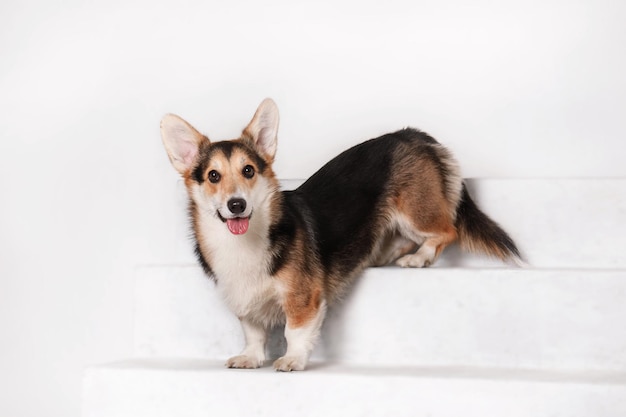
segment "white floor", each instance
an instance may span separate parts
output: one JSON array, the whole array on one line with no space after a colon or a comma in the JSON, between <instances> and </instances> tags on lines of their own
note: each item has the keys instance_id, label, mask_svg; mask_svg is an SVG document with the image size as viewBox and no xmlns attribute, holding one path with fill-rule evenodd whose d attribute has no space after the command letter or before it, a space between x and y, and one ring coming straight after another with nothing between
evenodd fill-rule
<instances>
[{"instance_id":1,"label":"white floor","mask_svg":"<svg viewBox=\"0 0 626 417\"><path fill-rule=\"evenodd\" d=\"M622 416L626 414L626 375L607 373L569 373L471 368L445 368L361 367L340 365L314 364L306 372L286 374L277 373L269 368L257 370L226 370L220 362L201 360L150 360L142 359L88 369L85 379L86 415L91 417L130 416L341 416L505 416L510 417L565 416L569 417Z\"/></svg>"}]
</instances>

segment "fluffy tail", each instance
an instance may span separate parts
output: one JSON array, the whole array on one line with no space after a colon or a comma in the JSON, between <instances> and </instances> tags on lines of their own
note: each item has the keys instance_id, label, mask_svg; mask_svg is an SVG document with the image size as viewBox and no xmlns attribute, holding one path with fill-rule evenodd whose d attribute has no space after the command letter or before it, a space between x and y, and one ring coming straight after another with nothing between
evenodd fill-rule
<instances>
[{"instance_id":1,"label":"fluffy tail","mask_svg":"<svg viewBox=\"0 0 626 417\"><path fill-rule=\"evenodd\" d=\"M482 212L471 198L468 192L465 184L463 183L461 199L457 212L456 225L460 244L462 249L475 253L480 253L499 258L505 262L511 261L520 266L525 265L519 251L511 237L495 222Z\"/></svg>"}]
</instances>

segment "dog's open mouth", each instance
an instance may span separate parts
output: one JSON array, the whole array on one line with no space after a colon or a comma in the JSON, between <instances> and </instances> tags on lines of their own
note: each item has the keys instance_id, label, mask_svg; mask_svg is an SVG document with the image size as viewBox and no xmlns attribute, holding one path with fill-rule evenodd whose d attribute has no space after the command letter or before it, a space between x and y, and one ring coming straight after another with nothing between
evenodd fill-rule
<instances>
[{"instance_id":1,"label":"dog's open mouth","mask_svg":"<svg viewBox=\"0 0 626 417\"><path fill-rule=\"evenodd\" d=\"M217 213L219 218L226 224L229 230L232 234L239 235L244 234L247 232L249 225L249 221L251 216L247 217L224 218L218 211Z\"/></svg>"}]
</instances>

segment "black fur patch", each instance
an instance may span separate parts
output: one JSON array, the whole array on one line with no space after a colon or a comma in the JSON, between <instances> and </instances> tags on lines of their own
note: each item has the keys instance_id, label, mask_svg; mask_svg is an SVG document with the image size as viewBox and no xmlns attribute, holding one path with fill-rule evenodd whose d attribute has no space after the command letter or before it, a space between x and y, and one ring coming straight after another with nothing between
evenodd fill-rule
<instances>
[{"instance_id":1,"label":"black fur patch","mask_svg":"<svg viewBox=\"0 0 626 417\"><path fill-rule=\"evenodd\" d=\"M279 220L270 227L269 234L270 246L273 252L269 274L274 275L289 261L290 257L289 249L292 243L295 238L297 223L295 216L286 203L286 200L289 200L288 195L291 192L283 192L283 198L280 203L280 209L282 216Z\"/></svg>"},{"instance_id":2,"label":"black fur patch","mask_svg":"<svg viewBox=\"0 0 626 417\"><path fill-rule=\"evenodd\" d=\"M192 227L190 231L195 244L194 252L198 261L202 267L205 273L211 278L217 281L217 278L214 273L207 259L203 255L196 235L195 228ZM190 198L188 201L188 213L192 226L196 221L196 206L193 200Z\"/></svg>"},{"instance_id":3,"label":"black fur patch","mask_svg":"<svg viewBox=\"0 0 626 417\"><path fill-rule=\"evenodd\" d=\"M457 212L457 219L456 223L457 227L465 229L473 239L487 244L493 242L504 254L521 259L521 255L516 245L511 237L494 221L481 211L470 196L465 184L462 185L462 197Z\"/></svg>"},{"instance_id":4,"label":"black fur patch","mask_svg":"<svg viewBox=\"0 0 626 417\"><path fill-rule=\"evenodd\" d=\"M198 243L196 241L195 250L195 254L198 260L198 261L206 274L210 277L217 281L217 278L208 262L205 258L202 252Z\"/></svg>"},{"instance_id":5,"label":"black fur patch","mask_svg":"<svg viewBox=\"0 0 626 417\"><path fill-rule=\"evenodd\" d=\"M390 177L393 151L402 141L407 140L403 135L390 134L379 138L367 141L347 150L326 164L295 191L310 209L313 217L312 223L319 245L318 249L324 269L328 272L349 273L362 262L372 250L377 238L376 226L380 224L381 208L378 203L384 197L385 187Z\"/></svg>"},{"instance_id":6,"label":"black fur patch","mask_svg":"<svg viewBox=\"0 0 626 417\"><path fill-rule=\"evenodd\" d=\"M439 144L439 142L431 136L424 132L414 128L405 128L392 134L401 138L406 141L407 140L419 140L429 144Z\"/></svg>"},{"instance_id":7,"label":"black fur patch","mask_svg":"<svg viewBox=\"0 0 626 417\"><path fill-rule=\"evenodd\" d=\"M274 275L290 260L291 256L290 251L293 246L292 243L296 237L296 230L300 230L304 231L305 246L307 251L317 251L316 242L316 231L312 225L314 222L312 214L299 194L292 191L285 191L281 193L282 198L279 211L283 214L280 220L271 226L269 236L270 242L273 252L272 262L270 266L270 274ZM302 260L303 272L308 273L312 271L315 265L316 256L309 256Z\"/></svg>"}]
</instances>

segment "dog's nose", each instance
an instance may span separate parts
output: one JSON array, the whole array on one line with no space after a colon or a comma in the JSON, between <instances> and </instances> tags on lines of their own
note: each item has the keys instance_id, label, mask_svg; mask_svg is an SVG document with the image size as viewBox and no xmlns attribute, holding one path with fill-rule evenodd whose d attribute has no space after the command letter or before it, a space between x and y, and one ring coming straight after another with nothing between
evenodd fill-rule
<instances>
[{"instance_id":1,"label":"dog's nose","mask_svg":"<svg viewBox=\"0 0 626 417\"><path fill-rule=\"evenodd\" d=\"M238 198L233 198L228 201L227 205L229 210L234 214L240 214L244 212L246 208L246 202L244 199Z\"/></svg>"}]
</instances>

